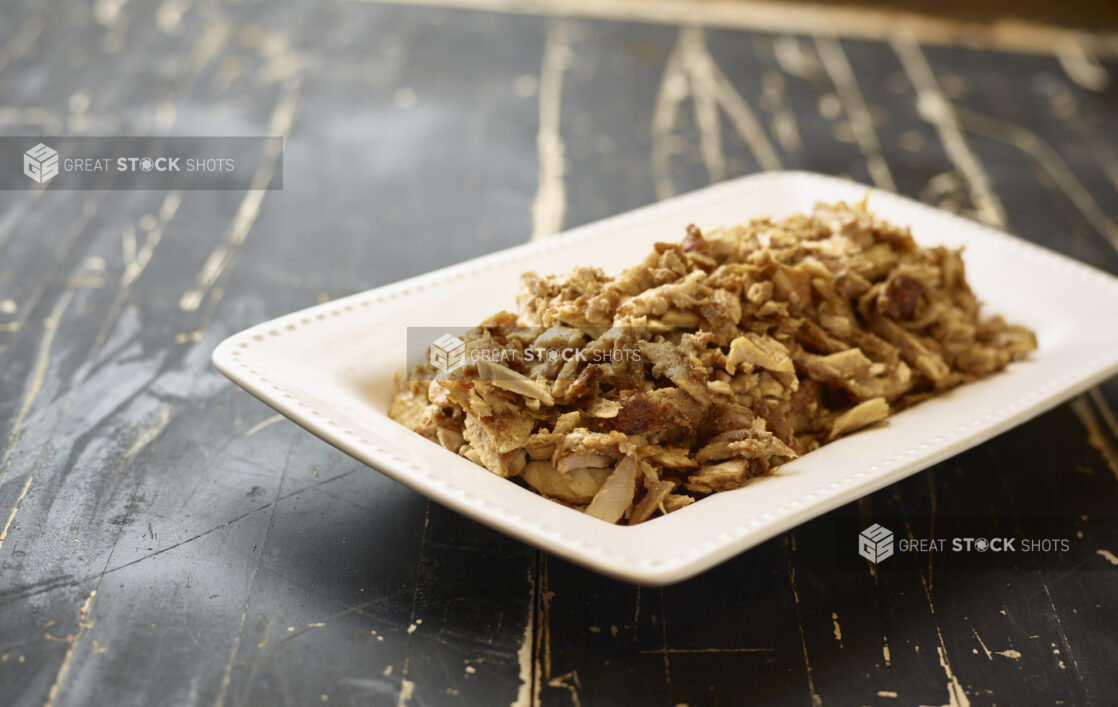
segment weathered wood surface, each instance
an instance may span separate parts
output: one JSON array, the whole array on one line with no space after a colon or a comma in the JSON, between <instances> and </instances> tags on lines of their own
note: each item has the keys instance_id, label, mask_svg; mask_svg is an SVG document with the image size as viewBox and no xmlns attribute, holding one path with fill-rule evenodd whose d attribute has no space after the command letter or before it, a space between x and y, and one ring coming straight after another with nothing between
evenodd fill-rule
<instances>
[{"instance_id":1,"label":"weathered wood surface","mask_svg":"<svg viewBox=\"0 0 1118 707\"><path fill-rule=\"evenodd\" d=\"M786 167L842 174L952 208L1118 274L1118 63L1072 50L1018 52L791 34L345 2L99 2L83 7L17 0L0 7L0 134L287 134L283 192L4 192L0 201L0 705L471 704L1112 704L1118 696L1117 524L1118 388L1114 381L980 447L765 544L690 582L660 590L627 586L560 562L447 511L319 442L230 384L208 364L213 346L235 331L273 316L502 248L744 173ZM907 516L1048 517L1062 536L1077 536L1077 561L1045 568L879 572L835 566L834 519L862 514Z\"/></svg>"}]
</instances>

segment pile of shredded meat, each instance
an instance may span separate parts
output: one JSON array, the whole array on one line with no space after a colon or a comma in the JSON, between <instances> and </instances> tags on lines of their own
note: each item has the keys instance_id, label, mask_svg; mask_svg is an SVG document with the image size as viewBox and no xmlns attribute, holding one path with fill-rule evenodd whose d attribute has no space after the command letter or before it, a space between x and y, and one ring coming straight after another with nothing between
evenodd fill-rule
<instances>
[{"instance_id":1,"label":"pile of shredded meat","mask_svg":"<svg viewBox=\"0 0 1118 707\"><path fill-rule=\"evenodd\" d=\"M464 364L445 374L429 364L416 367L399 385L389 412L393 419L500 476L518 479L542 495L609 522L634 524L680 508L714 492L735 489L822 444L885 419L889 414L940 392L998 371L1037 347L1033 332L997 317L979 319L979 303L966 281L960 250L918 247L908 231L873 217L862 204L818 205L813 213L704 232L690 225L681 243L658 243L644 261L612 278L596 267L578 267L566 276L524 275L518 314L499 312L465 335Z\"/></svg>"}]
</instances>

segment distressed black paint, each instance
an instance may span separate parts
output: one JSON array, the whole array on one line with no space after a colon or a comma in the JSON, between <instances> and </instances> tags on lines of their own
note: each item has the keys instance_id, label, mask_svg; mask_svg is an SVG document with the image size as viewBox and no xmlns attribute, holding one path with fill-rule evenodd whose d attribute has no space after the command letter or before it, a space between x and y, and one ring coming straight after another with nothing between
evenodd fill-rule
<instances>
[{"instance_id":1,"label":"distressed black paint","mask_svg":"<svg viewBox=\"0 0 1118 707\"><path fill-rule=\"evenodd\" d=\"M831 517L813 521L691 581L661 590L621 585L546 556L447 511L326 447L232 386L208 365L212 348L228 334L276 315L522 242L530 235L538 174L539 75L551 19L331 1L188 6L180 21L145 4L83 11L21 2L3 9L0 129L5 134L267 134L276 120L289 120L283 191L266 194L256 211L239 192L11 192L0 194L0 303L0 378L0 524L12 518L0 552L0 703L7 704L501 704L521 699L548 704L943 704L963 690L972 704L1109 703L1117 694L1113 553L1117 552L1115 439L1104 413L1118 402L1114 384L836 514L994 516L1011 529L1016 518L1043 514L1088 550L1078 566L989 571L853 572L834 565ZM1103 92L1078 87L1053 58L940 47L923 51L1015 233L1118 273L1114 241L1116 64ZM679 194L710 182L693 100L682 100L669 133L657 135L655 111L665 69L681 35L676 27L575 20L562 81L559 134L564 146L565 225L577 225L657 199L653 152L666 139L666 185ZM813 39L712 29L699 38L751 111L782 165L871 179L872 173ZM973 189L917 106L915 88L889 43L842 41L891 176L902 193L973 214ZM724 110L718 113L723 169L729 177L759 169L757 150ZM253 219L244 233L233 227L240 209ZM215 252L229 254L228 266L206 267Z\"/></svg>"}]
</instances>

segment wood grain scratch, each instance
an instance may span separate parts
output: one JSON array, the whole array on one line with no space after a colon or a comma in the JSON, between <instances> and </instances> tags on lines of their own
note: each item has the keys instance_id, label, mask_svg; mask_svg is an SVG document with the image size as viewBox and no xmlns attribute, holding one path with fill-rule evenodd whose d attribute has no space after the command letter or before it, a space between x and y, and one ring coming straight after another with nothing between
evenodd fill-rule
<instances>
[{"instance_id":1,"label":"wood grain scratch","mask_svg":"<svg viewBox=\"0 0 1118 707\"><path fill-rule=\"evenodd\" d=\"M570 695L572 707L581 707L581 702L579 694L579 689L581 686L578 679L577 671L572 671L548 680L549 687L553 687L566 689Z\"/></svg>"},{"instance_id":2,"label":"wood grain scratch","mask_svg":"<svg viewBox=\"0 0 1118 707\"><path fill-rule=\"evenodd\" d=\"M726 164L722 144L719 113L718 90L711 67L713 62L707 51L703 31L695 27L686 27L680 30L679 43L684 66L689 77L696 121L700 134L700 150L712 184L726 179Z\"/></svg>"},{"instance_id":3,"label":"wood grain scratch","mask_svg":"<svg viewBox=\"0 0 1118 707\"><path fill-rule=\"evenodd\" d=\"M163 0L159 5L156 11L156 24L162 32L170 35L174 35L178 33L182 17L192 4L194 0Z\"/></svg>"},{"instance_id":4,"label":"wood grain scratch","mask_svg":"<svg viewBox=\"0 0 1118 707\"><path fill-rule=\"evenodd\" d=\"M0 48L0 72L9 63L22 57L30 47L34 46L46 25L45 21L39 17L29 17L20 24L19 31L10 35L10 39Z\"/></svg>"},{"instance_id":5,"label":"wood grain scratch","mask_svg":"<svg viewBox=\"0 0 1118 707\"><path fill-rule=\"evenodd\" d=\"M135 228L130 225L122 229L121 239L122 258L126 269L136 261L137 241L136 242Z\"/></svg>"},{"instance_id":6,"label":"wood grain scratch","mask_svg":"<svg viewBox=\"0 0 1118 707\"><path fill-rule=\"evenodd\" d=\"M972 197L979 219L991 226L1004 227L1006 223L1005 209L991 187L991 181L966 139L953 107L941 90L923 52L918 45L910 40L893 40L892 46L917 94L917 108L922 118L935 127L949 159L965 180Z\"/></svg>"},{"instance_id":7,"label":"wood grain scratch","mask_svg":"<svg viewBox=\"0 0 1118 707\"><path fill-rule=\"evenodd\" d=\"M543 681L551 679L551 643L550 636L551 602L554 595L549 588L549 565L548 556L539 551L536 554L538 568L536 586L536 621L534 655L532 672L533 680L531 704L535 707L541 704L541 696Z\"/></svg>"},{"instance_id":8,"label":"wood grain scratch","mask_svg":"<svg viewBox=\"0 0 1118 707\"><path fill-rule=\"evenodd\" d=\"M91 592L83 613L87 615L94 596L99 592L103 582L124 532L125 527L132 520L127 520L120 524L95 586ZM168 409L164 408L155 425L155 429L150 438L140 443L134 443L118 463L118 467L124 465L129 459L129 454L134 455L160 439L167 422L170 418ZM132 493L132 499L136 498L150 467L151 455L144 464L141 472L135 481ZM135 511L128 507L125 512L126 518L133 518ZM141 430L137 437L142 438L147 434L147 430ZM93 645L94 653L98 652L98 645L95 639ZM155 537L149 522L149 532ZM74 639L75 646L81 632ZM92 620L84 629L92 626ZM61 677L57 683L61 685Z\"/></svg>"},{"instance_id":9,"label":"wood grain scratch","mask_svg":"<svg viewBox=\"0 0 1118 707\"><path fill-rule=\"evenodd\" d=\"M672 684L670 662L670 658L671 650L668 643L667 628L666 605L663 588L661 586L658 591L659 595L660 610L661 646L665 687L668 690Z\"/></svg>"},{"instance_id":10,"label":"wood grain scratch","mask_svg":"<svg viewBox=\"0 0 1118 707\"><path fill-rule=\"evenodd\" d=\"M633 617L633 631L634 641L636 641L636 633L639 626L641 599L641 587L637 586L635 589L634 610Z\"/></svg>"},{"instance_id":11,"label":"wood grain scratch","mask_svg":"<svg viewBox=\"0 0 1118 707\"><path fill-rule=\"evenodd\" d=\"M1100 419L1085 396L1081 396L1071 401L1070 406L1087 433L1086 442L1098 452L1113 474L1118 478L1118 450L1110 439L1104 434Z\"/></svg>"},{"instance_id":12,"label":"wood grain scratch","mask_svg":"<svg viewBox=\"0 0 1118 707\"><path fill-rule=\"evenodd\" d=\"M832 36L817 35L815 42L822 64L833 84L851 125L855 139L865 159L870 176L876 186L895 192L897 188L890 170L883 156L882 149L876 133L871 115L858 86L854 72L838 39Z\"/></svg>"},{"instance_id":13,"label":"wood grain scratch","mask_svg":"<svg viewBox=\"0 0 1118 707\"><path fill-rule=\"evenodd\" d=\"M56 251L57 255L45 272L39 274L33 292L22 304L22 316L14 322L11 331L25 331L28 320L54 280L57 270L61 265L66 254L70 252L93 218L97 213L107 191L101 191L86 201L82 206L79 217L72 222ZM7 342L4 348L0 348L0 353L6 350L13 342ZM0 463L0 480L2 480L3 465Z\"/></svg>"},{"instance_id":14,"label":"wood grain scratch","mask_svg":"<svg viewBox=\"0 0 1118 707\"><path fill-rule=\"evenodd\" d=\"M946 649L942 644L942 637L940 635L941 645L937 646L937 651L940 665L943 669L948 681L947 687L948 691L948 700L947 707L969 707L970 703L968 698L960 682L953 672L949 661L947 658Z\"/></svg>"},{"instance_id":15,"label":"wood grain scratch","mask_svg":"<svg viewBox=\"0 0 1118 707\"><path fill-rule=\"evenodd\" d=\"M987 659L992 661L993 655L984 642L978 633L976 629L972 626L972 633L986 657Z\"/></svg>"},{"instance_id":16,"label":"wood grain scratch","mask_svg":"<svg viewBox=\"0 0 1118 707\"><path fill-rule=\"evenodd\" d=\"M92 590L81 606L79 613L78 629L74 634L70 634L64 639L70 644L48 693L46 700L43 707L53 707L57 699L59 692L68 672L70 664L79 641L86 630L93 626L94 622L90 617L91 607L97 592Z\"/></svg>"},{"instance_id":17,"label":"wood grain scratch","mask_svg":"<svg viewBox=\"0 0 1118 707\"><path fill-rule=\"evenodd\" d=\"M416 686L414 682L405 678L401 678L396 707L406 707L410 702L413 696L414 692ZM404 665L406 670L408 665L408 661L406 659Z\"/></svg>"},{"instance_id":18,"label":"wood grain scratch","mask_svg":"<svg viewBox=\"0 0 1118 707\"><path fill-rule=\"evenodd\" d=\"M674 194L670 171L671 155L677 151L674 138L674 132L680 105L689 94L688 80L684 64L681 42L677 42L669 55L664 67L655 100L651 122L652 139L651 158L657 198L663 200Z\"/></svg>"},{"instance_id":19,"label":"wood grain scratch","mask_svg":"<svg viewBox=\"0 0 1118 707\"><path fill-rule=\"evenodd\" d=\"M132 263L133 269L126 268L121 277L121 286L104 320L82 365L88 377L88 364L94 361L131 295L133 285L147 265L162 235L163 228L174 216L181 201L181 192L173 191L164 198L159 211L159 217ZM170 410L164 407L155 422L138 431L136 439L119 459L116 466L120 469L155 440L159 439L170 419ZM57 432L65 413L78 395L80 384L74 384L61 405L61 411L48 437L47 445ZM121 525L98 579L97 588L99 588L114 555L125 526ZM150 456L136 484L138 489L147 472ZM32 470L37 470L45 454L36 460ZM73 291L67 290L63 295L68 298ZM0 471L0 482L4 475Z\"/></svg>"},{"instance_id":20,"label":"wood grain scratch","mask_svg":"<svg viewBox=\"0 0 1118 707\"><path fill-rule=\"evenodd\" d=\"M795 569L793 565L789 547L789 538L792 534L786 533L783 540L783 548L785 557L786 571L793 600L793 606L800 638L801 649L804 662L807 685L813 707L820 707L822 700L815 688L813 670L809 656L800 605L800 601L795 576Z\"/></svg>"},{"instance_id":21,"label":"wood grain scratch","mask_svg":"<svg viewBox=\"0 0 1118 707\"><path fill-rule=\"evenodd\" d=\"M869 496L864 496L857 501L859 517L863 528L874 523L873 519L872 498ZM867 569L874 581L875 587L880 585L880 580L875 563L866 562Z\"/></svg>"},{"instance_id":22,"label":"wood grain scratch","mask_svg":"<svg viewBox=\"0 0 1118 707\"><path fill-rule=\"evenodd\" d=\"M786 153L800 153L803 149L803 142L800 135L794 111L791 107L787 97L786 82L782 73L777 70L767 70L762 73L762 88L761 105L772 113L772 132Z\"/></svg>"},{"instance_id":23,"label":"wood grain scratch","mask_svg":"<svg viewBox=\"0 0 1118 707\"><path fill-rule=\"evenodd\" d=\"M123 288L127 288L134 284L149 264L155 250L162 238L167 226L177 213L181 203L183 194L181 190L175 190L168 193L161 204L158 213L158 218L146 237L142 246L132 254L125 250L125 255L133 255L126 262L125 268L120 279L120 283Z\"/></svg>"},{"instance_id":24,"label":"wood grain scratch","mask_svg":"<svg viewBox=\"0 0 1118 707\"><path fill-rule=\"evenodd\" d=\"M1109 75L1107 71L1089 51L1079 42L1072 42L1056 50L1056 56L1061 66L1068 78L1081 87L1094 92L1103 92L1109 84Z\"/></svg>"},{"instance_id":25,"label":"wood grain scratch","mask_svg":"<svg viewBox=\"0 0 1118 707\"><path fill-rule=\"evenodd\" d=\"M284 419L283 415L277 414L263 420L255 425L245 432L245 437L249 437L274 424Z\"/></svg>"},{"instance_id":26,"label":"wood grain scratch","mask_svg":"<svg viewBox=\"0 0 1118 707\"><path fill-rule=\"evenodd\" d=\"M557 234L562 228L567 206L565 179L565 150L560 124L564 76L570 65L573 26L568 20L552 20L548 24L539 82L539 124L537 138L538 162L538 188L532 207L533 227L531 241L541 240Z\"/></svg>"},{"instance_id":27,"label":"wood grain scratch","mask_svg":"<svg viewBox=\"0 0 1118 707\"><path fill-rule=\"evenodd\" d=\"M220 23L213 23L207 27L196 42L181 74L177 89L177 95L186 95L193 87L204 69L220 49L228 35L228 26ZM96 213L112 180L112 176L105 184L106 191L101 192L83 206L80 219L74 223L60 253L68 252ZM126 290L139 275L147 264L130 258L124 241L126 264L125 275L122 282ZM50 274L40 280L37 292L32 298L32 305L36 302L50 280ZM181 193L176 191L168 194L161 209L165 210L169 202L176 202L181 199ZM150 248L154 248L162 234L160 231L152 240L149 236ZM117 301L122 304L127 295ZM106 332L109 324L101 331Z\"/></svg>"},{"instance_id":28,"label":"wood grain scratch","mask_svg":"<svg viewBox=\"0 0 1118 707\"><path fill-rule=\"evenodd\" d=\"M143 244L126 263L119 282L119 289L99 329L84 363L87 364L95 360L108 336L111 332L131 295L133 286L148 266L169 222L173 219L181 203L182 195L181 190L174 190L167 194L161 204L157 220L145 238ZM63 411L68 410L78 389L76 385L63 404Z\"/></svg>"},{"instance_id":29,"label":"wood grain scratch","mask_svg":"<svg viewBox=\"0 0 1118 707\"><path fill-rule=\"evenodd\" d=\"M22 425L43 386L51 358L51 350L62 316L72 299L73 291L65 290L60 296L48 317L44 322L44 334L38 350L23 400L17 413L8 437L6 448L0 460L0 484L7 476L11 456L20 438Z\"/></svg>"},{"instance_id":30,"label":"wood grain scratch","mask_svg":"<svg viewBox=\"0 0 1118 707\"><path fill-rule=\"evenodd\" d=\"M923 570L918 568L918 573L933 625L935 629L938 643L936 647L940 665L947 679L946 687L948 695L948 704L944 707L969 707L969 699L959 681L954 674L950 660L948 656L946 643L936 613L935 604L932 594L932 589L927 576ZM911 525L906 516L904 522L909 539L915 537ZM903 501L899 493L895 493L894 497L904 514L904 506ZM915 647L918 652L920 647Z\"/></svg>"},{"instance_id":31,"label":"wood grain scratch","mask_svg":"<svg viewBox=\"0 0 1118 707\"><path fill-rule=\"evenodd\" d=\"M228 37L229 25L219 22L208 24L195 43L181 73L176 88L176 96L187 96L206 67L218 53ZM92 219L97 213L115 177L109 176L103 185L105 190L100 191L82 206L80 218L74 221L58 252L62 255L69 253ZM28 315L45 291L52 279L55 262L52 268L40 278L35 291L26 306ZM139 266L139 273L135 269L137 264L126 262L126 273L131 273L128 278L133 280L142 272L143 266ZM176 200L182 197L178 192L171 192L165 200L162 208L166 208L167 199ZM2 482L3 464L0 464L0 480ZM152 248L159 242L157 237L152 243ZM41 31L41 26L35 32ZM26 322L20 322L21 326Z\"/></svg>"},{"instance_id":32,"label":"wood grain scratch","mask_svg":"<svg viewBox=\"0 0 1118 707\"><path fill-rule=\"evenodd\" d=\"M711 2L695 0L541 0L526 2L520 0L363 0L367 2L428 7L459 8L484 11L587 18L674 25L692 25L728 28L770 33L808 35L825 31L843 37L888 41L897 36L908 36L922 43L1010 51L1048 54L1054 47L1081 42L1100 56L1118 56L1118 33L1080 31L1013 18L987 22L962 20L902 10L818 3L789 3L772 0L738 0L734 2Z\"/></svg>"},{"instance_id":33,"label":"wood grain scratch","mask_svg":"<svg viewBox=\"0 0 1118 707\"><path fill-rule=\"evenodd\" d=\"M938 491L936 483L935 471L934 467L926 472L925 477L928 489L928 495L930 508L928 538L934 540L936 529L936 522L938 515ZM927 554L927 585L929 593L934 589L934 566L935 552L929 551Z\"/></svg>"},{"instance_id":34,"label":"wood grain scratch","mask_svg":"<svg viewBox=\"0 0 1118 707\"><path fill-rule=\"evenodd\" d=\"M181 80L176 89L176 94L180 96L187 95L203 71L213 60L218 55L228 39L231 29L228 23L221 19L208 22L198 34L184 63Z\"/></svg>"},{"instance_id":35,"label":"wood grain scratch","mask_svg":"<svg viewBox=\"0 0 1118 707\"><path fill-rule=\"evenodd\" d=\"M231 654L223 672L218 694L217 699L215 703L216 707L224 706L225 696L231 681L232 671L243 633L246 619L251 597L251 590L249 595L246 599L232 646Z\"/></svg>"},{"instance_id":36,"label":"wood grain scratch","mask_svg":"<svg viewBox=\"0 0 1118 707\"><path fill-rule=\"evenodd\" d=\"M18 511L19 505L27 493L34 477L29 474L26 481L17 497L15 502L3 527L0 531L0 547L1 549L11 526Z\"/></svg>"},{"instance_id":37,"label":"wood grain scratch","mask_svg":"<svg viewBox=\"0 0 1118 707\"><path fill-rule=\"evenodd\" d=\"M121 25L121 23L127 24L127 18L121 15L121 12L129 0L96 0L93 4L92 11L92 15L95 20L104 27L112 29Z\"/></svg>"},{"instance_id":38,"label":"wood grain scratch","mask_svg":"<svg viewBox=\"0 0 1118 707\"><path fill-rule=\"evenodd\" d=\"M719 102L733 126L749 148L761 169L766 170L781 170L783 165L778 153L749 105L706 50L704 43L701 61L704 71L708 72L713 80Z\"/></svg>"},{"instance_id":39,"label":"wood grain scratch","mask_svg":"<svg viewBox=\"0 0 1118 707\"><path fill-rule=\"evenodd\" d=\"M122 455L117 465L123 465L135 458L156 439L160 436L171 420L171 408L163 407L143 426L138 429L132 442Z\"/></svg>"},{"instance_id":40,"label":"wood grain scratch","mask_svg":"<svg viewBox=\"0 0 1118 707\"><path fill-rule=\"evenodd\" d=\"M1113 438L1118 442L1118 421L1113 410L1099 388L1095 387L1088 391L1088 395L1096 406L1103 420L1106 424Z\"/></svg>"},{"instance_id":41,"label":"wood grain scratch","mask_svg":"<svg viewBox=\"0 0 1118 707\"><path fill-rule=\"evenodd\" d=\"M1045 592L1051 612L1051 615L1055 622L1059 638L1065 655L1071 660L1072 666L1077 682L1081 684L1083 681L1083 676L1075 653L1072 648L1058 610L1055 604L1047 581L1042 576L1041 584ZM1059 649L1054 652L1059 655ZM1061 660L1061 667L1064 667Z\"/></svg>"},{"instance_id":42,"label":"wood grain scratch","mask_svg":"<svg viewBox=\"0 0 1118 707\"><path fill-rule=\"evenodd\" d=\"M1034 133L1022 128L1034 138L1018 131L1014 137L1007 140L1003 132L1013 124L999 125L1000 130L981 124L986 117L967 110L957 113L938 88L931 70L918 46L910 42L894 41L893 46L918 94L918 107L924 118L935 125L949 157L967 181L980 218L994 226L1005 227L1005 213L978 158L970 149L962 133L963 122L960 117L965 116L967 130L1013 143L1042 162L1068 195L1090 222L1098 228L1098 215L1102 215L1109 227L1113 225L1070 171L1059 155L1046 154L1036 157L1047 145ZM969 706L969 700L951 668L941 630L936 620L939 659L947 677L950 705ZM1042 580L1066 653L1071 654L1071 649L1047 584ZM921 578L933 618L935 611L930 585L921 571ZM1016 650L997 652L1014 658L1020 655ZM1086 213L1092 206L1097 210L1095 221ZM1114 243L1109 230L1100 228L1100 232ZM1071 656L1077 676L1081 679L1077 661ZM1091 411L1084 401L1082 409Z\"/></svg>"},{"instance_id":43,"label":"wood grain scratch","mask_svg":"<svg viewBox=\"0 0 1118 707\"><path fill-rule=\"evenodd\" d=\"M281 141L267 141L249 187L221 243L212 251L195 279L195 285L180 297L179 306L184 311L197 311L203 300L219 280L227 274L259 215L267 187L273 178L283 150ZM269 121L269 131L272 135L289 136L297 115L300 82L294 81L280 96Z\"/></svg>"},{"instance_id":44,"label":"wood grain scratch","mask_svg":"<svg viewBox=\"0 0 1118 707\"><path fill-rule=\"evenodd\" d=\"M230 655L222 674L217 697L215 701L215 707L223 707L227 691L230 684L233 670L243 635L248 612L252 600L257 578L263 565L268 540L272 530L275 518L275 512L288 472L290 464L291 451L295 436L289 445L286 459L275 496L272 502L268 520L264 535L260 545L258 558L249 582L249 588L244 601L238 625L231 648Z\"/></svg>"},{"instance_id":45,"label":"wood grain scratch","mask_svg":"<svg viewBox=\"0 0 1118 707\"><path fill-rule=\"evenodd\" d=\"M342 617L354 614L368 616L365 610L397 599L401 596L400 592L378 596L374 599L351 605L334 599L333 603L340 604L343 608L327 616L322 620L310 623L302 627L288 626L287 635L277 643L281 646L286 645L313 630L324 627L330 622ZM273 571L273 573L295 586L313 592L313 588L286 575ZM256 647L261 648L269 642L267 636ZM268 632L272 627L271 621L268 623Z\"/></svg>"},{"instance_id":46,"label":"wood grain scratch","mask_svg":"<svg viewBox=\"0 0 1118 707\"><path fill-rule=\"evenodd\" d=\"M946 645L938 620L935 616L935 608L929 587L922 571L920 571L920 578L923 586L936 633L938 642L937 649L940 664L947 679L948 705L952 707L969 707L969 700L960 683L953 672Z\"/></svg>"},{"instance_id":47,"label":"wood grain scratch","mask_svg":"<svg viewBox=\"0 0 1118 707\"><path fill-rule=\"evenodd\" d=\"M48 133L58 132L62 125L62 121L57 114L46 108L40 107L22 107L0 106L0 124L8 126L16 126L37 127Z\"/></svg>"},{"instance_id":48,"label":"wood grain scratch","mask_svg":"<svg viewBox=\"0 0 1118 707\"><path fill-rule=\"evenodd\" d=\"M517 659L519 667L519 684L516 695L510 707L528 707L532 706L533 688L533 655L535 631L537 592L537 576L536 563L530 563L527 569L529 590L529 599L525 621L525 628L520 647L517 652Z\"/></svg>"},{"instance_id":49,"label":"wood grain scratch","mask_svg":"<svg viewBox=\"0 0 1118 707\"><path fill-rule=\"evenodd\" d=\"M700 149L711 183L723 180L727 172L721 137L719 107L723 111L762 169L773 170L782 168L781 159L750 106L720 69L707 49L703 31L697 27L686 26L680 29L678 41L666 61L654 106L652 118L652 162L657 198L664 199L675 193L670 174L671 157L681 149L674 133L680 105L687 97L692 97L700 136Z\"/></svg>"},{"instance_id":50,"label":"wood grain scratch","mask_svg":"<svg viewBox=\"0 0 1118 707\"><path fill-rule=\"evenodd\" d=\"M1056 150L1033 131L1023 126L966 109L959 108L957 113L960 123L967 131L1012 145L1031 158L1050 176L1085 219L1118 252L1118 224L1105 213L1083 184Z\"/></svg>"},{"instance_id":51,"label":"wood grain scratch","mask_svg":"<svg viewBox=\"0 0 1118 707\"><path fill-rule=\"evenodd\" d=\"M351 476L358 471L348 471L329 478L307 487L283 495L274 501L253 509L183 540L107 569L100 573L96 573L75 578L64 577L62 581L49 581L45 583L37 583L0 594L0 600L9 601L39 595L62 587L79 585L86 581L123 570L177 549L229 527L258 513L272 509L278 502L295 497L312 490L318 490L320 487Z\"/></svg>"},{"instance_id":52,"label":"wood grain scratch","mask_svg":"<svg viewBox=\"0 0 1118 707\"><path fill-rule=\"evenodd\" d=\"M773 39L773 52L776 62L783 71L793 76L807 80L813 80L820 72L819 62L800 42L797 38L788 36L778 36Z\"/></svg>"},{"instance_id":53,"label":"wood grain scratch","mask_svg":"<svg viewBox=\"0 0 1118 707\"><path fill-rule=\"evenodd\" d=\"M425 499L424 520L416 562L416 570L409 614L409 625L406 631L409 636L413 634L422 620L416 618L416 610L424 569L424 562L430 518L430 499ZM408 679L410 665L409 660L405 658L401 672L401 683L397 697L397 706L407 704L410 699L415 684Z\"/></svg>"},{"instance_id":54,"label":"wood grain scratch","mask_svg":"<svg viewBox=\"0 0 1118 707\"><path fill-rule=\"evenodd\" d=\"M763 653L774 652L774 648L755 647L715 648L689 649L668 647L670 648L644 649L639 651L640 654L654 654L659 655L666 652L670 655L679 654L725 654L748 653Z\"/></svg>"}]
</instances>

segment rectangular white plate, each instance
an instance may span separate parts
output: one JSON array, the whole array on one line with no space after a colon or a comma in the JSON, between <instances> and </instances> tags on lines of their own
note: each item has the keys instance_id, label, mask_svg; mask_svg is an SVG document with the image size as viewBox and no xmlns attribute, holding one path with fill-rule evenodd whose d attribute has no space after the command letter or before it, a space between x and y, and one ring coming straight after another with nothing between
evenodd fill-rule
<instances>
[{"instance_id":1,"label":"rectangular white plate","mask_svg":"<svg viewBox=\"0 0 1118 707\"><path fill-rule=\"evenodd\" d=\"M897 225L910 225L919 244L962 246L969 280L989 314L999 313L1036 331L1040 347L1029 360L1011 365L1008 371L963 387L890 418L887 424L827 445L738 490L717 494L672 514L632 527L612 526L541 497L491 473L400 426L386 416L394 374L404 369L406 326L469 327L496 311L513 308L521 271L564 272L577 265L598 265L612 273L637 262L656 241L679 241L690 222L705 227L737 224L762 215L778 217L810 210L817 201L859 201L868 191L866 186L811 173L787 172L748 176L585 226L544 242L522 246L291 314L241 332L222 343L212 355L216 367L240 386L325 441L434 500L501 531L604 574L636 583L670 583L686 579L786 530L974 446L1050 408L1118 371L1118 279L1032 244L891 193L872 192L869 208Z\"/></svg>"}]
</instances>

